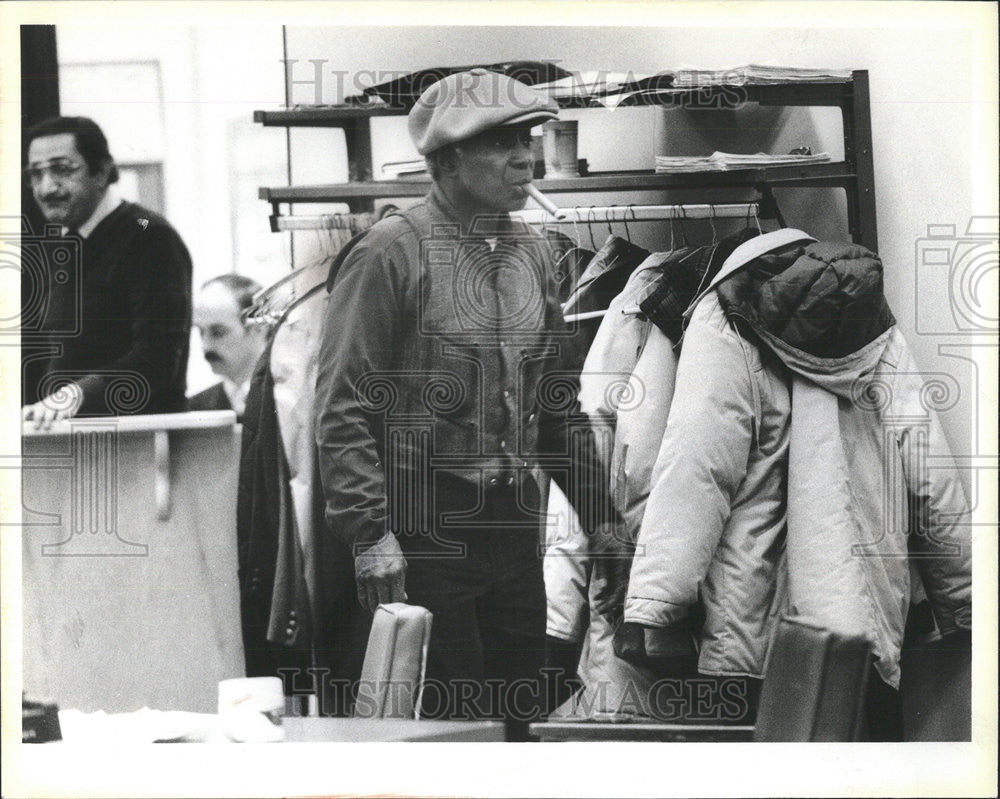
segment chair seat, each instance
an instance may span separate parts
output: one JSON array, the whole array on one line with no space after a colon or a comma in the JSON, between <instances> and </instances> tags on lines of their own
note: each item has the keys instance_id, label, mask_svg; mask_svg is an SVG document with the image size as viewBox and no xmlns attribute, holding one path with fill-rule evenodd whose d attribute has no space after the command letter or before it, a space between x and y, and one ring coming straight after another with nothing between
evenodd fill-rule
<instances>
[{"instance_id":1,"label":"chair seat","mask_svg":"<svg viewBox=\"0 0 1000 799\"><path fill-rule=\"evenodd\" d=\"M658 723L648 718L623 715L604 719L583 719L567 713L551 716L546 722L533 724L529 731L543 740L705 742L763 741L776 742L809 741L856 741L860 736L867 683L871 665L871 643L864 637L839 634L803 618L785 617L779 621L766 666L755 727L743 726Z\"/></svg>"}]
</instances>

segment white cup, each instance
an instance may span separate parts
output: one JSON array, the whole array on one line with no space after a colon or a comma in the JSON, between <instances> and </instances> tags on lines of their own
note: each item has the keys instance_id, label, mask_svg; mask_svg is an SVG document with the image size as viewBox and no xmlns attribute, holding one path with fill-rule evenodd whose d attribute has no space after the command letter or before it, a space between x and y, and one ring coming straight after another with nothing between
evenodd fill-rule
<instances>
[{"instance_id":1,"label":"white cup","mask_svg":"<svg viewBox=\"0 0 1000 799\"><path fill-rule=\"evenodd\" d=\"M256 677L252 678L237 678L220 681L218 711L224 731L231 740L243 742L255 742L278 741L283 740L282 717L285 707L285 700L281 678L273 677Z\"/></svg>"},{"instance_id":2,"label":"white cup","mask_svg":"<svg viewBox=\"0 0 1000 799\"><path fill-rule=\"evenodd\" d=\"M255 677L253 678L234 678L220 681L218 710L219 714L240 710L252 710L266 714L278 720L284 712L285 702L281 678L276 677Z\"/></svg>"}]
</instances>

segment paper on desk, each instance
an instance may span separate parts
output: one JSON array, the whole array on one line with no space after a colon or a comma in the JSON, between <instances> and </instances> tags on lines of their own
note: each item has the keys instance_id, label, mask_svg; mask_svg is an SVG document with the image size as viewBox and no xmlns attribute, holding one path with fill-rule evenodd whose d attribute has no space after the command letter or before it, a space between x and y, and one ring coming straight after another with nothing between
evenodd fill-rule
<instances>
[{"instance_id":1,"label":"paper on desk","mask_svg":"<svg viewBox=\"0 0 1000 799\"><path fill-rule=\"evenodd\" d=\"M234 741L247 742L270 742L283 740L283 728L272 723L262 713L251 711L221 715L176 711L160 711L146 707L132 713L108 714L103 711L87 713L72 709L59 711L59 718L63 741L69 743L103 744L107 743L136 744L160 742L194 742L217 743Z\"/></svg>"}]
</instances>

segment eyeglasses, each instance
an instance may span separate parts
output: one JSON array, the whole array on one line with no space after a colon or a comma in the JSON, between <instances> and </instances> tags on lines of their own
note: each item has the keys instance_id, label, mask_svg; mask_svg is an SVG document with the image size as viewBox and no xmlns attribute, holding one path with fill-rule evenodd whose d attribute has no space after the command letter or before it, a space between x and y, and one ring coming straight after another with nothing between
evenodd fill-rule
<instances>
[{"instance_id":1,"label":"eyeglasses","mask_svg":"<svg viewBox=\"0 0 1000 799\"><path fill-rule=\"evenodd\" d=\"M58 161L47 165L27 167L23 171L24 178L29 184L36 185L41 183L46 173L55 181L62 182L71 178L84 168L84 164L77 164L67 161Z\"/></svg>"}]
</instances>

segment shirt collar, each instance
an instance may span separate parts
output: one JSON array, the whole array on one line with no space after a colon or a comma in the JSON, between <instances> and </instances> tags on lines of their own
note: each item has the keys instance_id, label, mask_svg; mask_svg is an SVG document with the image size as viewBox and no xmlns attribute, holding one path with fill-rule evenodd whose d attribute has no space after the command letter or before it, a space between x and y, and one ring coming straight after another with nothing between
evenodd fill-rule
<instances>
[{"instance_id":1,"label":"shirt collar","mask_svg":"<svg viewBox=\"0 0 1000 799\"><path fill-rule=\"evenodd\" d=\"M85 239L89 237L96 227L120 205L123 201L115 186L110 185L92 214L78 229L80 236ZM63 236L68 232L69 228L63 227Z\"/></svg>"},{"instance_id":2,"label":"shirt collar","mask_svg":"<svg viewBox=\"0 0 1000 799\"><path fill-rule=\"evenodd\" d=\"M241 416L245 410L246 399L248 394L250 381L248 380L241 384L238 384L227 378L223 378L222 383L223 387L231 406L236 413Z\"/></svg>"},{"instance_id":3,"label":"shirt collar","mask_svg":"<svg viewBox=\"0 0 1000 799\"><path fill-rule=\"evenodd\" d=\"M494 216L483 216L471 218L452 202L435 182L428 197L429 203L443 216L459 224L463 236L486 240L490 239L505 238L514 235L524 236L531 229L520 219L512 219L508 213L499 213Z\"/></svg>"}]
</instances>

